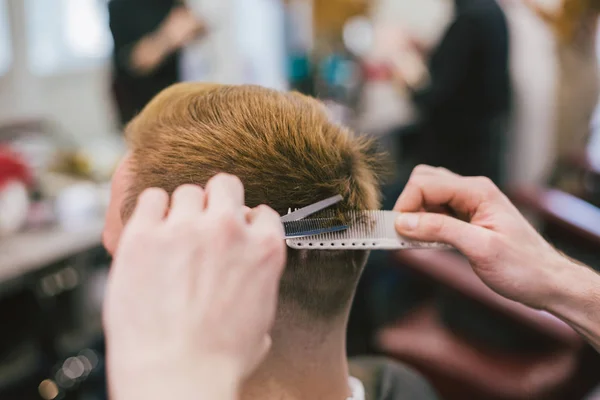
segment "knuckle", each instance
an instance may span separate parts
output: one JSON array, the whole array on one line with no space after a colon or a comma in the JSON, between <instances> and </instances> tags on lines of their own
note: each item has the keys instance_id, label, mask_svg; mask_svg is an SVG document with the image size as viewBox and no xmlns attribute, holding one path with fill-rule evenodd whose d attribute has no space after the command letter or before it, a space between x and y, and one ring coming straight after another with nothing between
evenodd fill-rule
<instances>
[{"instance_id":1,"label":"knuckle","mask_svg":"<svg viewBox=\"0 0 600 400\"><path fill-rule=\"evenodd\" d=\"M414 187L419 187L421 182L422 182L422 175L420 175L417 173L413 172L409 178L405 189L409 187L413 188Z\"/></svg>"},{"instance_id":2,"label":"knuckle","mask_svg":"<svg viewBox=\"0 0 600 400\"><path fill-rule=\"evenodd\" d=\"M243 183L241 181L237 176L230 174L222 172L216 175L213 179L216 182L231 184L240 185Z\"/></svg>"},{"instance_id":3,"label":"knuckle","mask_svg":"<svg viewBox=\"0 0 600 400\"><path fill-rule=\"evenodd\" d=\"M236 232L240 230L242 226L240 219L236 217L235 213L224 211L216 213L213 216L212 222L219 228L228 233L232 233Z\"/></svg>"},{"instance_id":4,"label":"knuckle","mask_svg":"<svg viewBox=\"0 0 600 400\"><path fill-rule=\"evenodd\" d=\"M281 217L280 216L275 210L268 206L263 204L258 206L257 209L258 212L265 215L265 216L271 218L269 219L277 220Z\"/></svg>"},{"instance_id":5,"label":"knuckle","mask_svg":"<svg viewBox=\"0 0 600 400\"><path fill-rule=\"evenodd\" d=\"M175 195L183 194L188 193L200 193L203 191L201 187L193 184L184 184L175 189L174 194Z\"/></svg>"},{"instance_id":6,"label":"knuckle","mask_svg":"<svg viewBox=\"0 0 600 400\"><path fill-rule=\"evenodd\" d=\"M495 185L491 179L487 177L477 177L473 179L475 179L478 185L481 189L483 191L487 194L494 192L496 190L496 186Z\"/></svg>"},{"instance_id":7,"label":"knuckle","mask_svg":"<svg viewBox=\"0 0 600 400\"><path fill-rule=\"evenodd\" d=\"M453 172L446 168L442 167L436 167L435 170L439 173L446 175L450 175L454 176L457 175L453 173Z\"/></svg>"},{"instance_id":8,"label":"knuckle","mask_svg":"<svg viewBox=\"0 0 600 400\"><path fill-rule=\"evenodd\" d=\"M162 197L167 195L166 191L160 188L152 187L143 190L141 194L139 196L139 201L146 201L150 199L153 199Z\"/></svg>"},{"instance_id":9,"label":"knuckle","mask_svg":"<svg viewBox=\"0 0 600 400\"><path fill-rule=\"evenodd\" d=\"M261 204L256 207L256 210L267 213L274 212L270 207L264 204Z\"/></svg>"},{"instance_id":10,"label":"knuckle","mask_svg":"<svg viewBox=\"0 0 600 400\"><path fill-rule=\"evenodd\" d=\"M421 186L424 182L428 181L429 177L433 175L438 175L442 172L442 168L422 164L417 166L415 168L410 176L408 183L417 186Z\"/></svg>"},{"instance_id":11,"label":"knuckle","mask_svg":"<svg viewBox=\"0 0 600 400\"><path fill-rule=\"evenodd\" d=\"M428 165L424 164L418 164L414 169L412 175L417 175L429 172L434 168Z\"/></svg>"}]
</instances>

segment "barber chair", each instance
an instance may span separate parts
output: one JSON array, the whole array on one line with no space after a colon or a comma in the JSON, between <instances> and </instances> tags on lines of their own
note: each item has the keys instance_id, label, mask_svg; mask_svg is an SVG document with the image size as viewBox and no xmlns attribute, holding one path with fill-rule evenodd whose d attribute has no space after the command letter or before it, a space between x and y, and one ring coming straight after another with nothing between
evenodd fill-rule
<instances>
[{"instance_id":1,"label":"barber chair","mask_svg":"<svg viewBox=\"0 0 600 400\"><path fill-rule=\"evenodd\" d=\"M600 209L577 197L557 190L533 189L521 189L513 192L511 197L517 205L534 214L533 216L541 223L541 230L545 237L557 248L570 256L583 262L595 269L600 271Z\"/></svg>"},{"instance_id":2,"label":"barber chair","mask_svg":"<svg viewBox=\"0 0 600 400\"><path fill-rule=\"evenodd\" d=\"M577 181L575 186L576 190L569 193L584 200L599 208L600 206L600 158L592 156L591 152L585 153L575 153L571 155L566 159L561 162L561 167L570 171Z\"/></svg>"},{"instance_id":3,"label":"barber chair","mask_svg":"<svg viewBox=\"0 0 600 400\"><path fill-rule=\"evenodd\" d=\"M442 308L431 302L424 304L396 323L386 326L376 334L375 343L379 351L413 366L422 372L436 388L443 399L496 399L500 400L533 399L561 399L560 394L575 372L582 341L570 327L548 314L533 310L499 296L486 287L473 272L466 260L457 254L416 251L403 251L392 255L398 264L413 269L473 304L467 310L486 311L484 322L495 327L491 330L508 332L508 337L517 337L532 346L528 350L524 344L493 342L494 335L474 334L460 325L450 323ZM477 320L477 313L471 316Z\"/></svg>"}]
</instances>

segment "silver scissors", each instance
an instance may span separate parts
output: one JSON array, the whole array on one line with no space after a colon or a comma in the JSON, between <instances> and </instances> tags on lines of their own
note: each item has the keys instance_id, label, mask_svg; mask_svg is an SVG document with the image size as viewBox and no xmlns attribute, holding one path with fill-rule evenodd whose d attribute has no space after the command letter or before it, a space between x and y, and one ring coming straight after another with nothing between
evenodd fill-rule
<instances>
[{"instance_id":1,"label":"silver scissors","mask_svg":"<svg viewBox=\"0 0 600 400\"><path fill-rule=\"evenodd\" d=\"M302 208L281 217L281 221L284 226L286 239L311 236L325 233L342 231L348 229L348 225L340 225L338 220L336 224L335 218L325 218L305 219L309 216L315 213L326 209L342 201L344 197L337 195Z\"/></svg>"}]
</instances>

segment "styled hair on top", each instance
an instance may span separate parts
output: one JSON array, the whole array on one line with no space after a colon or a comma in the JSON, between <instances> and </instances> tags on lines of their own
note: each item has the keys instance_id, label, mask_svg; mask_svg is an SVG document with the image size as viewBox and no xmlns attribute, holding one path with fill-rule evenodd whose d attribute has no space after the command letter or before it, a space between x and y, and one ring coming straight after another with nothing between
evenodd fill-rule
<instances>
[{"instance_id":1,"label":"styled hair on top","mask_svg":"<svg viewBox=\"0 0 600 400\"><path fill-rule=\"evenodd\" d=\"M339 210L379 209L380 195L377 176L379 157L370 141L354 134L331 120L323 105L315 99L293 92L281 92L251 85L233 86L198 83L181 83L166 89L154 98L125 130L130 147L133 179L122 208L123 219L127 219L133 210L138 196L147 187L160 187L171 193L180 185L189 183L204 186L211 177L222 171L238 176L244 184L246 205L252 207L265 203L283 215L291 208L299 208L338 194L344 197ZM360 251L299 251L289 249L287 266L280 287L280 305L295 304L311 316L334 317L348 307L368 253Z\"/></svg>"}]
</instances>

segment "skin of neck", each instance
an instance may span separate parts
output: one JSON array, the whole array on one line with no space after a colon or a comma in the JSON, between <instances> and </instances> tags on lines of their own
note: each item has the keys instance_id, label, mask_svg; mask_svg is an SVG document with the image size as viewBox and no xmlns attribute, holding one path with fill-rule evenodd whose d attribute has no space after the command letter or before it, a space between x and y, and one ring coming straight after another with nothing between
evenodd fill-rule
<instances>
[{"instance_id":1,"label":"skin of neck","mask_svg":"<svg viewBox=\"0 0 600 400\"><path fill-rule=\"evenodd\" d=\"M268 355L252 376L247 379L241 389L240 400L298 400L303 399L344 400L351 396L348 381L349 376L346 352L346 333L350 304L340 316L325 321L309 316L294 306L280 305L274 326L271 332L273 345Z\"/></svg>"}]
</instances>

